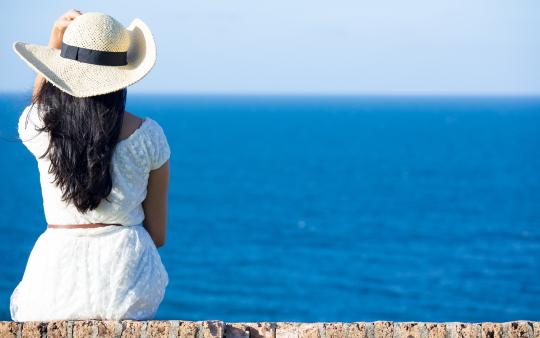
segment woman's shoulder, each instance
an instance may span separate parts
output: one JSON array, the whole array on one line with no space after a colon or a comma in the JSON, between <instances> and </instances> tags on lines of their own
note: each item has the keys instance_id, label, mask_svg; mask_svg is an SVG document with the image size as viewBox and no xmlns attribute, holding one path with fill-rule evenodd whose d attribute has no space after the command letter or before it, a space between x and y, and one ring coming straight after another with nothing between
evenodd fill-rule
<instances>
[{"instance_id":1,"label":"woman's shoulder","mask_svg":"<svg viewBox=\"0 0 540 338\"><path fill-rule=\"evenodd\" d=\"M131 143L127 141L144 138L155 138L157 139L165 137L163 129L159 123L153 119L149 117L141 117L134 114L126 111L124 115L122 127L119 138L119 143Z\"/></svg>"},{"instance_id":2,"label":"woman's shoulder","mask_svg":"<svg viewBox=\"0 0 540 338\"><path fill-rule=\"evenodd\" d=\"M129 153L138 153L143 150L147 154L147 158L151 171L164 163L170 157L170 150L167 138L161 125L156 121L149 117L142 118L131 113L126 112L125 121L125 129L120 138L118 146L120 152L126 151Z\"/></svg>"},{"instance_id":3,"label":"woman's shoulder","mask_svg":"<svg viewBox=\"0 0 540 338\"><path fill-rule=\"evenodd\" d=\"M120 140L121 141L126 139L131 135L138 129L140 128L143 123L144 119L136 115L126 111L123 115L123 120L119 138Z\"/></svg>"}]
</instances>

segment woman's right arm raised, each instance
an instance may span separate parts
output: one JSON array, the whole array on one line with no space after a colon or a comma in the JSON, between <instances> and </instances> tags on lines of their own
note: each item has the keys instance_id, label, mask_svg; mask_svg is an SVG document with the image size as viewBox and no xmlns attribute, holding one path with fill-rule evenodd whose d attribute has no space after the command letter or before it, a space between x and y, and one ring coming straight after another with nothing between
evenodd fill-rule
<instances>
[{"instance_id":1,"label":"woman's right arm raised","mask_svg":"<svg viewBox=\"0 0 540 338\"><path fill-rule=\"evenodd\" d=\"M83 13L77 9L73 9L68 11L61 16L55 21L51 30L48 46L52 48L61 49L61 46L64 33L69 24L77 17ZM43 83L44 79L39 73L35 79L33 89L33 97L36 97Z\"/></svg>"}]
</instances>

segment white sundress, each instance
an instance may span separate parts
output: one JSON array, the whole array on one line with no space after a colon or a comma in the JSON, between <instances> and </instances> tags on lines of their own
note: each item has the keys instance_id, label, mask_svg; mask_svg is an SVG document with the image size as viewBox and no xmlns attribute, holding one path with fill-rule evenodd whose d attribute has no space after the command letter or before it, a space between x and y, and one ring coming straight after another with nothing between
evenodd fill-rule
<instances>
[{"instance_id":1,"label":"white sundress","mask_svg":"<svg viewBox=\"0 0 540 338\"><path fill-rule=\"evenodd\" d=\"M149 234L143 226L144 214L141 203L145 200L149 172L162 166L170 156L170 150L163 130L156 121L146 117L140 127L126 139L119 142L114 150L111 166L113 188L107 200L102 200L98 208L82 215L74 206L61 201L61 191L52 182L53 177L48 172L50 161L37 158L45 151L49 141L48 133L37 133L34 128L41 125L36 106L27 106L21 114L18 125L19 135L24 144L36 158L39 170L45 216L48 224L118 223L124 225L74 229L46 228L36 241L29 255L22 278L12 293L10 299L11 320L20 322L33 321L99 319L104 320L152 320L164 297L169 278L156 247Z\"/></svg>"}]
</instances>

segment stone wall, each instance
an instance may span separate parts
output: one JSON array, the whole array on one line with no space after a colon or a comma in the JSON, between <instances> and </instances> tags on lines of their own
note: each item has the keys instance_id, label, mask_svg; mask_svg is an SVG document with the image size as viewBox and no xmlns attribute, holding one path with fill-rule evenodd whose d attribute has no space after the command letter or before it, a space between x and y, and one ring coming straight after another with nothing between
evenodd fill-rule
<instances>
[{"instance_id":1,"label":"stone wall","mask_svg":"<svg viewBox=\"0 0 540 338\"><path fill-rule=\"evenodd\" d=\"M229 323L217 320L199 321L169 320L134 321L130 320L114 321L86 320L73 320L75 321L21 322L0 321L0 337L33 337L37 338L52 337L130 337L231 338L540 338L540 322L525 321L523 320L500 323L487 322L481 323L472 323L450 322L445 323L433 322L393 322L387 321L359 322L263 322Z\"/></svg>"}]
</instances>

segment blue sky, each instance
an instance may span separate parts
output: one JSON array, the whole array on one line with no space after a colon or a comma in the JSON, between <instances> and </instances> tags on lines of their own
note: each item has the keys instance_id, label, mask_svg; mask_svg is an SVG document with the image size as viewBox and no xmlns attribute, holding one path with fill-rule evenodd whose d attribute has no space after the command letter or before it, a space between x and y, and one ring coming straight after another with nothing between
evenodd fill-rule
<instances>
[{"instance_id":1,"label":"blue sky","mask_svg":"<svg viewBox=\"0 0 540 338\"><path fill-rule=\"evenodd\" d=\"M70 1L4 1L0 15L0 53L2 78L0 91L29 90L35 74L10 50L13 41L47 44L50 27L56 18L69 8L108 13L127 26L135 16L149 24L155 36L158 49L158 61L151 73L140 82L129 88L131 92L314 94L467 95L540 95L540 0L511 1L495 0L385 0L378 1L348 0L321 1L317 0L283 0L261 1L236 0L218 1L88 1L77 3Z\"/></svg>"}]
</instances>

